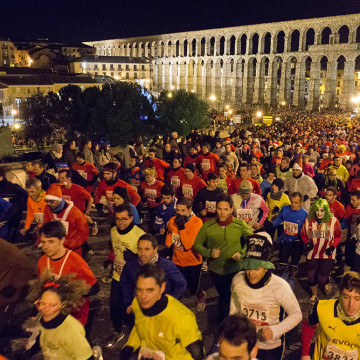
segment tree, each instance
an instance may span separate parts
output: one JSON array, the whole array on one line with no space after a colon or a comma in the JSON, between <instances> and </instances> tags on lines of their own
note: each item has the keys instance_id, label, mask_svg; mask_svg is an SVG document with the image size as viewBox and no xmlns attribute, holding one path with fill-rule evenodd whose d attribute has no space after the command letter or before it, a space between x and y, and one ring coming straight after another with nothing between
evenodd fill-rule
<instances>
[{"instance_id":1,"label":"tree","mask_svg":"<svg viewBox=\"0 0 360 360\"><path fill-rule=\"evenodd\" d=\"M22 103L20 107L20 118L22 122L24 135L27 140L32 139L36 144L39 151L44 148L45 143L52 139L56 133L57 127L61 113L61 105L57 94L50 92L45 96L41 94L37 94L27 98L26 102Z\"/></svg>"},{"instance_id":2,"label":"tree","mask_svg":"<svg viewBox=\"0 0 360 360\"><path fill-rule=\"evenodd\" d=\"M194 93L183 90L179 90L169 93L165 91L161 92L157 101L157 109L156 114L157 118L155 121L155 127L159 134L170 133L173 131L177 131L182 136L188 135L192 129L199 129L210 126L211 122L208 112L208 104L202 100Z\"/></svg>"}]
</instances>

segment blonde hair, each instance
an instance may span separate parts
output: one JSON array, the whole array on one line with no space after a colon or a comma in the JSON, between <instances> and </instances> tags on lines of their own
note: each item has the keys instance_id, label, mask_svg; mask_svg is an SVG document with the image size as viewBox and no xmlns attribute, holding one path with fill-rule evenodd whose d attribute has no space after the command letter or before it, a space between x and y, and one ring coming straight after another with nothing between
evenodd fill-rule
<instances>
[{"instance_id":1,"label":"blonde hair","mask_svg":"<svg viewBox=\"0 0 360 360\"><path fill-rule=\"evenodd\" d=\"M145 176L149 175L155 178L156 178L156 172L155 168L147 168L143 171L142 175L143 173L143 176Z\"/></svg>"}]
</instances>

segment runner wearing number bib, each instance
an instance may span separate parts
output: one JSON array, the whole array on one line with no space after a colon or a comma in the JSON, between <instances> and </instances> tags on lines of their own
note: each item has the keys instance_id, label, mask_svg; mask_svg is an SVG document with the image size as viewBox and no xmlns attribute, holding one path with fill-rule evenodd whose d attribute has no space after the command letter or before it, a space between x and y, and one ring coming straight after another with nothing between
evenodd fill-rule
<instances>
[{"instance_id":1,"label":"runner wearing number bib","mask_svg":"<svg viewBox=\"0 0 360 360\"><path fill-rule=\"evenodd\" d=\"M271 273L271 269L275 268L273 264L269 261L272 249L272 241L270 235L263 231L258 231L248 237L247 244L247 252L241 267L245 270L234 276L232 283L231 292L230 314L242 313L253 322L257 329L259 351L258 356L261 359L272 360L278 360L282 359L285 345L284 335L296 326L302 319L301 309L295 296L288 283L283 279ZM288 314L284 319L284 313Z\"/></svg>"},{"instance_id":2,"label":"runner wearing number bib","mask_svg":"<svg viewBox=\"0 0 360 360\"><path fill-rule=\"evenodd\" d=\"M308 317L304 320L302 330L302 360L310 360L310 342L319 323L318 334L313 357L314 360L360 360L360 273L350 271L344 274L339 287L340 295L340 299L321 300L314 307Z\"/></svg>"}]
</instances>

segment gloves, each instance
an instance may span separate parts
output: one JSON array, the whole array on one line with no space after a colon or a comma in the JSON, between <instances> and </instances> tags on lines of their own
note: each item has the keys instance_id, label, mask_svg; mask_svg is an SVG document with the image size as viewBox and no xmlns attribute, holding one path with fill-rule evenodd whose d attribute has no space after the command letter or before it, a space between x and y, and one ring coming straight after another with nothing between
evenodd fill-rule
<instances>
[{"instance_id":1,"label":"gloves","mask_svg":"<svg viewBox=\"0 0 360 360\"><path fill-rule=\"evenodd\" d=\"M109 259L108 259L104 261L103 264L103 268L105 269L109 268L107 267L112 264L112 261Z\"/></svg>"},{"instance_id":2,"label":"gloves","mask_svg":"<svg viewBox=\"0 0 360 360\"><path fill-rule=\"evenodd\" d=\"M331 246L325 250L325 254L329 256L332 255L333 251L334 253L335 247L333 246Z\"/></svg>"},{"instance_id":3,"label":"gloves","mask_svg":"<svg viewBox=\"0 0 360 360\"><path fill-rule=\"evenodd\" d=\"M273 225L267 218L263 224L263 226L265 230L266 231L268 232L273 230Z\"/></svg>"},{"instance_id":4,"label":"gloves","mask_svg":"<svg viewBox=\"0 0 360 360\"><path fill-rule=\"evenodd\" d=\"M308 200L309 198L309 196L308 195L304 195L303 200L304 202Z\"/></svg>"},{"instance_id":5,"label":"gloves","mask_svg":"<svg viewBox=\"0 0 360 360\"><path fill-rule=\"evenodd\" d=\"M98 212L101 212L103 209L103 204L99 203L95 204L95 207Z\"/></svg>"},{"instance_id":6,"label":"gloves","mask_svg":"<svg viewBox=\"0 0 360 360\"><path fill-rule=\"evenodd\" d=\"M185 229L185 225L187 218L186 216L182 215L176 215L175 219L174 220L174 221L177 226L179 230L181 230Z\"/></svg>"},{"instance_id":7,"label":"gloves","mask_svg":"<svg viewBox=\"0 0 360 360\"><path fill-rule=\"evenodd\" d=\"M130 360L132 357L134 350L134 348L130 346L125 346L121 351L120 355L120 359L123 360Z\"/></svg>"},{"instance_id":8,"label":"gloves","mask_svg":"<svg viewBox=\"0 0 360 360\"><path fill-rule=\"evenodd\" d=\"M311 251L314 247L314 244L311 242L309 242L305 244L305 248L307 252Z\"/></svg>"}]
</instances>

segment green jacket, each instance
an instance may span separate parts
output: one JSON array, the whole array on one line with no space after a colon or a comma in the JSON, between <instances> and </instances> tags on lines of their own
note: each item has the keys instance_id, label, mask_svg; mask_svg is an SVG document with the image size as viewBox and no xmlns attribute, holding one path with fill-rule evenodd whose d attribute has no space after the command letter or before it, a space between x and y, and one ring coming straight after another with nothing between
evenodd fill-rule
<instances>
[{"instance_id":1,"label":"green jacket","mask_svg":"<svg viewBox=\"0 0 360 360\"><path fill-rule=\"evenodd\" d=\"M209 259L209 270L221 275L231 274L240 271L240 267L241 261L237 261L231 258L237 251L244 257L246 250L246 245L244 240L243 242L244 246L241 245L241 237L246 237L251 234L251 230L247 224L242 220L235 218L233 220L230 224L225 227L221 226L217 223L215 217L205 222L198 234L195 240L193 247L200 254ZM217 258L212 258L211 251L216 248L220 248L220 256Z\"/></svg>"}]
</instances>

